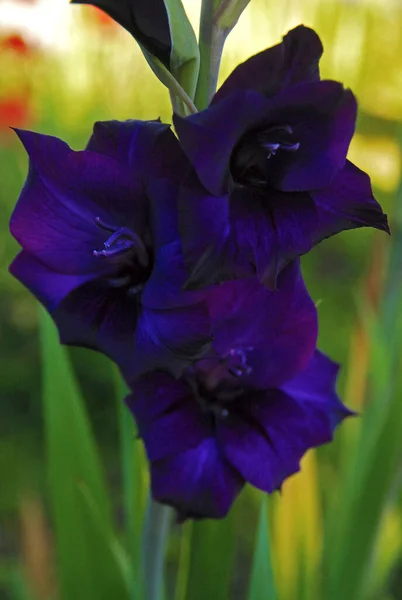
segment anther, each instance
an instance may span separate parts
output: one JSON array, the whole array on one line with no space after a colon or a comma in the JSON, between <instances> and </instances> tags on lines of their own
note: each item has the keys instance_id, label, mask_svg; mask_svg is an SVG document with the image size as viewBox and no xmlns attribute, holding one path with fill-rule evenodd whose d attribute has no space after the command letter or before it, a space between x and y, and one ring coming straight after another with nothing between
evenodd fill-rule
<instances>
[{"instance_id":1,"label":"anther","mask_svg":"<svg viewBox=\"0 0 402 600\"><path fill-rule=\"evenodd\" d=\"M228 362L227 371L233 376L238 377L245 376L249 375L252 371L252 367L247 364L247 352L253 350L252 346L245 349L238 348L234 348L230 350L227 356L224 360Z\"/></svg>"},{"instance_id":2,"label":"anther","mask_svg":"<svg viewBox=\"0 0 402 600\"><path fill-rule=\"evenodd\" d=\"M93 255L97 257L111 257L126 254L130 252L134 254L140 266L147 267L149 263L149 258L146 248L139 235L127 227L118 227L106 223L99 217L95 217L95 223L102 229L111 233L110 237L103 243L103 249L99 250L93 250Z\"/></svg>"}]
</instances>

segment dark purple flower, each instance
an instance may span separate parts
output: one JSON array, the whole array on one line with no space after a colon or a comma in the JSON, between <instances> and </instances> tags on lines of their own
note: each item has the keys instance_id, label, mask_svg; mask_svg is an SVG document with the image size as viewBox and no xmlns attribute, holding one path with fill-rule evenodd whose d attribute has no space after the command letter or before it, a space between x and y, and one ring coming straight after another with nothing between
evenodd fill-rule
<instances>
[{"instance_id":1,"label":"dark purple flower","mask_svg":"<svg viewBox=\"0 0 402 600\"><path fill-rule=\"evenodd\" d=\"M387 219L372 193L369 176L345 159L355 127L357 104L352 92L335 81L320 81L318 64L322 53L321 42L313 30L300 26L288 33L280 44L256 55L236 68L214 97L206 110L185 118L175 115L174 120L181 144L199 179L189 175L184 183L181 204L180 228L186 262L191 273L189 284L196 287L218 280L255 272L262 282L274 288L278 272L292 259L307 252L320 241L345 229L369 226L388 231Z\"/></svg>"},{"instance_id":2,"label":"dark purple flower","mask_svg":"<svg viewBox=\"0 0 402 600\"><path fill-rule=\"evenodd\" d=\"M116 361L124 372L134 373L154 368L165 368L178 375L191 360L204 352L210 340L210 321L207 306L198 293L180 291L185 275L181 259L176 222L176 195L173 164L180 170L181 150L169 127L156 121L112 121L95 125L94 132L85 151L75 152L59 139L26 131L17 132L30 157L29 174L11 219L11 232L23 248L11 266L11 273L26 285L44 305L55 320L63 343L84 346L102 351ZM164 292L153 283L160 280L161 263L174 294L169 304L159 302ZM158 184L158 177L165 177L168 172L170 176L170 187L163 196L151 199L147 189Z\"/></svg>"},{"instance_id":3,"label":"dark purple flower","mask_svg":"<svg viewBox=\"0 0 402 600\"><path fill-rule=\"evenodd\" d=\"M123 27L150 53L155 56L169 69L171 50L172 46L168 16L164 0L71 0L71 4L89 4L97 7L102 10Z\"/></svg>"},{"instance_id":4,"label":"dark purple flower","mask_svg":"<svg viewBox=\"0 0 402 600\"><path fill-rule=\"evenodd\" d=\"M336 426L350 413L337 398L335 387L338 366L315 349L317 334L316 310L304 286L297 262L282 271L278 279L278 291L270 292L255 279L228 282L211 290L207 300L213 325L215 353L196 362L177 380L165 372L150 372L132 382L133 394L126 400L134 415L149 458L153 496L158 501L175 506L181 518L224 517L246 481L268 493L278 489L284 480L299 469L299 461L308 449L330 441Z\"/></svg>"}]
</instances>

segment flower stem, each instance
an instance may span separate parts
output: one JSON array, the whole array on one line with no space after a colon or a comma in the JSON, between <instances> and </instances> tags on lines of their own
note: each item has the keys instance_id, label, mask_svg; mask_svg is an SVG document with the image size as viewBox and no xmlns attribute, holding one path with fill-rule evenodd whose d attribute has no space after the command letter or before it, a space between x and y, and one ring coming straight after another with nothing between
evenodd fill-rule
<instances>
[{"instance_id":1,"label":"flower stem","mask_svg":"<svg viewBox=\"0 0 402 600\"><path fill-rule=\"evenodd\" d=\"M224 44L228 33L217 25L215 19L215 13L219 6L219 0L203 0L202 5L199 35L200 61L200 69L195 99L196 106L201 110L207 107L212 97L216 90L220 65Z\"/></svg>"},{"instance_id":2,"label":"flower stem","mask_svg":"<svg viewBox=\"0 0 402 600\"><path fill-rule=\"evenodd\" d=\"M202 110L208 106L216 90L217 86L219 71L223 49L227 37L237 22L240 16L251 0L203 0L202 5L199 36L200 62L200 69L195 99L195 103L199 110Z\"/></svg>"},{"instance_id":3,"label":"flower stem","mask_svg":"<svg viewBox=\"0 0 402 600\"><path fill-rule=\"evenodd\" d=\"M148 504L148 508L146 516L144 532L143 553L143 561L145 585L145 596L146 600L162 600L164 589L164 577L163 572L165 551L171 517L172 509L163 505L156 503L150 498Z\"/></svg>"},{"instance_id":4,"label":"flower stem","mask_svg":"<svg viewBox=\"0 0 402 600\"><path fill-rule=\"evenodd\" d=\"M222 0L222 1L216 13L215 18L216 22L222 27L228 29L228 34L237 22L240 16L250 2L250 0Z\"/></svg>"},{"instance_id":5,"label":"flower stem","mask_svg":"<svg viewBox=\"0 0 402 600\"><path fill-rule=\"evenodd\" d=\"M184 107L185 113L189 114L193 114L198 112L196 106L188 95L175 78L166 68L166 75L165 75L171 95L176 97L181 103ZM182 116L186 116L185 114Z\"/></svg>"}]
</instances>

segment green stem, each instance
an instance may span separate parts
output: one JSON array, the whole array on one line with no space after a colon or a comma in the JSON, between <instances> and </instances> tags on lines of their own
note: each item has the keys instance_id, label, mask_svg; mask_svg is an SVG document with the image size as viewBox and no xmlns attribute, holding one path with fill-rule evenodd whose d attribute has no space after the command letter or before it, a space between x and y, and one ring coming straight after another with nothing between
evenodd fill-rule
<instances>
[{"instance_id":1,"label":"green stem","mask_svg":"<svg viewBox=\"0 0 402 600\"><path fill-rule=\"evenodd\" d=\"M165 551L171 517L172 509L163 505L156 503L150 498L145 522L143 552L143 561L145 585L145 596L146 600L162 600L164 589L164 561Z\"/></svg>"},{"instance_id":2,"label":"green stem","mask_svg":"<svg viewBox=\"0 0 402 600\"><path fill-rule=\"evenodd\" d=\"M202 110L208 106L216 90L217 86L219 71L224 45L228 35L236 24L240 16L251 0L203 0L202 5L199 36L200 62L200 69L195 99L195 103L199 110Z\"/></svg>"},{"instance_id":3,"label":"green stem","mask_svg":"<svg viewBox=\"0 0 402 600\"><path fill-rule=\"evenodd\" d=\"M212 97L216 90L222 53L228 32L216 25L215 13L220 3L215 0L203 0L202 5L199 35L200 61L200 69L195 99L196 106L201 110L207 107Z\"/></svg>"},{"instance_id":4,"label":"green stem","mask_svg":"<svg viewBox=\"0 0 402 600\"><path fill-rule=\"evenodd\" d=\"M233 29L242 13L250 2L250 0L222 0L222 1L216 13L215 18L216 22L223 28L228 29L227 34Z\"/></svg>"},{"instance_id":5,"label":"green stem","mask_svg":"<svg viewBox=\"0 0 402 600\"><path fill-rule=\"evenodd\" d=\"M167 86L171 94L182 102L186 109L187 114L193 114L197 112L197 108L191 99L187 94L173 75L162 64L158 59L154 58L154 62L157 63L157 67L163 72L164 80L165 85Z\"/></svg>"},{"instance_id":6,"label":"green stem","mask_svg":"<svg viewBox=\"0 0 402 600\"><path fill-rule=\"evenodd\" d=\"M183 102L179 97L174 95L171 90L169 93L172 107L175 114L182 116L187 116L188 112Z\"/></svg>"}]
</instances>

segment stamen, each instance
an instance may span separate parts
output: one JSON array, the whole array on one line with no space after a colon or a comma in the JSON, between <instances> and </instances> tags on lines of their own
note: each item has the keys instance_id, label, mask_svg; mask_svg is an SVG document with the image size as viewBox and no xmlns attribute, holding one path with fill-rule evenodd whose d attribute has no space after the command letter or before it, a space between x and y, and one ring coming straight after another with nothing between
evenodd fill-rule
<instances>
[{"instance_id":1,"label":"stamen","mask_svg":"<svg viewBox=\"0 0 402 600\"><path fill-rule=\"evenodd\" d=\"M261 145L268 151L267 159L268 158L269 158L273 155L275 155L277 151L281 146L280 144L276 143L266 143Z\"/></svg>"},{"instance_id":2,"label":"stamen","mask_svg":"<svg viewBox=\"0 0 402 600\"><path fill-rule=\"evenodd\" d=\"M105 223L100 217L95 217L96 224L102 229L113 234L103 243L103 249L99 250L93 250L93 255L97 257L112 257L132 252L134 254L140 266L147 267L149 263L149 259L147 250L139 235L127 227L119 227Z\"/></svg>"},{"instance_id":3,"label":"stamen","mask_svg":"<svg viewBox=\"0 0 402 600\"><path fill-rule=\"evenodd\" d=\"M227 356L224 360L228 361L227 369L229 373L233 376L238 377L245 376L249 375L252 371L252 367L247 364L247 352L253 350L253 347L249 347L244 350L239 348L234 348L230 350ZM231 363L229 359L233 359Z\"/></svg>"},{"instance_id":4,"label":"stamen","mask_svg":"<svg viewBox=\"0 0 402 600\"><path fill-rule=\"evenodd\" d=\"M252 131L244 135L234 150L231 160L231 171L235 181L243 185L252 185L260 187L268 187L271 178L270 169L271 171L270 159L275 156L278 160L282 160L281 156L281 151L285 152L296 152L300 147L300 143L294 139L293 129L289 124L271 126Z\"/></svg>"},{"instance_id":5,"label":"stamen","mask_svg":"<svg viewBox=\"0 0 402 600\"><path fill-rule=\"evenodd\" d=\"M259 145L268 151L268 159L272 156L279 150L294 152L298 150L300 146L300 142L295 142L290 139L285 139L293 134L293 129L288 125L281 126L276 126L260 132L256 135L257 142Z\"/></svg>"},{"instance_id":6,"label":"stamen","mask_svg":"<svg viewBox=\"0 0 402 600\"><path fill-rule=\"evenodd\" d=\"M300 143L298 142L293 143L289 142L282 142L280 145L280 149L287 151L289 151L294 152L298 150L300 146Z\"/></svg>"},{"instance_id":7,"label":"stamen","mask_svg":"<svg viewBox=\"0 0 402 600\"><path fill-rule=\"evenodd\" d=\"M118 229L118 227L107 224L99 217L97 215L95 218L95 223L101 228L107 231L112 232L117 231Z\"/></svg>"},{"instance_id":8,"label":"stamen","mask_svg":"<svg viewBox=\"0 0 402 600\"><path fill-rule=\"evenodd\" d=\"M104 245L104 249L100 250L93 250L93 255L97 257L103 256L108 257L123 254L132 249L133 245L132 241L127 240L117 243L112 247L105 242Z\"/></svg>"}]
</instances>

